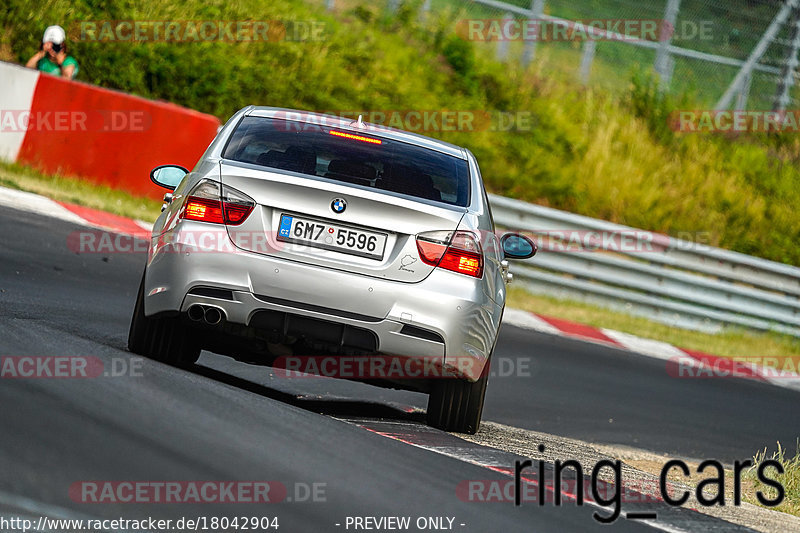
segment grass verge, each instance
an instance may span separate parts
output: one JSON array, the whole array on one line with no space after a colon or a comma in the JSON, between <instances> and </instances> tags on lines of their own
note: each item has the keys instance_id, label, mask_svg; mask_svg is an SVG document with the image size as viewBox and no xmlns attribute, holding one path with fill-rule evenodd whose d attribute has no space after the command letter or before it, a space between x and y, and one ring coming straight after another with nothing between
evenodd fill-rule
<instances>
[{"instance_id":1,"label":"grass verge","mask_svg":"<svg viewBox=\"0 0 800 533\"><path fill-rule=\"evenodd\" d=\"M797 516L800 516L800 441L798 441L797 450L793 458L787 457L786 450L778 442L778 449L770 458L766 458L766 450L755 455L754 460L755 465L745 473L744 478L750 482L750 489L744 492L745 501L758 505L765 506L756 498L756 492L760 491L767 500L775 500L777 493L775 488L764 484L758 479L757 472L759 466L767 460L775 461L781 465L784 470L784 474L777 474L774 467L766 469L766 475L780 483L785 491L784 500L779 505L769 508Z\"/></svg>"},{"instance_id":2,"label":"grass verge","mask_svg":"<svg viewBox=\"0 0 800 533\"><path fill-rule=\"evenodd\" d=\"M753 466L743 471L741 475L741 493L742 501L772 510L800 517L800 440L797 451L794 457L788 457L785 448L778 441L776 450L771 457L766 457L766 450L756 453L752 460ZM685 483L695 489L701 481L706 480L718 473L712 468L703 473L698 472L698 464L690 463L690 476L686 477L676 470L670 473L669 479L674 482ZM784 497L780 504L774 505L766 505L759 500L759 492L762 498L769 503L777 500L777 491L775 487L767 485L760 480L757 473L759 468L766 461L773 461L779 463L783 469L783 473L778 473L774 466L767 467L764 472L764 476L779 483L784 488ZM732 503L734 499L734 490L733 481L735 477L734 471L726 469L724 473L724 482L723 491L727 502ZM654 468L649 469L636 461L628 461L633 465L646 471L650 470L656 473ZM706 491L706 495L712 497L717 494L717 490Z\"/></svg>"},{"instance_id":3,"label":"grass verge","mask_svg":"<svg viewBox=\"0 0 800 533\"><path fill-rule=\"evenodd\" d=\"M157 217L161 203L148 198L140 197L73 177L45 175L33 169L19 165L0 161L0 186L39 194L58 201L67 202L105 211L118 215L150 222Z\"/></svg>"},{"instance_id":4,"label":"grass verge","mask_svg":"<svg viewBox=\"0 0 800 533\"><path fill-rule=\"evenodd\" d=\"M796 455L792 458L786 457L786 449L782 447L781 443L777 443L778 449L771 457L767 458L765 451L757 453L752 459L753 466L741 471L741 501L767 509L800 517L800 446ZM611 446L602 446L602 451L619 458L632 467L654 475L659 475L664 464L664 458L650 453L628 450L619 451ZM689 476L684 475L679 469L672 469L667 478L670 482L696 489L701 482L713 479L719 479L720 472L711 467L699 472L699 462L685 461L689 469ZM735 488L736 472L729 468L724 468L721 484L713 483L705 485L704 495L711 500L722 491L727 506L735 505ZM775 488L760 481L757 474L758 468L766 460L772 460L780 463L784 472L780 475L774 467L767 467L764 472L765 477L778 482L784 489L784 499L777 505L766 505L759 500L758 494L769 503L776 501L777 492Z\"/></svg>"}]
</instances>

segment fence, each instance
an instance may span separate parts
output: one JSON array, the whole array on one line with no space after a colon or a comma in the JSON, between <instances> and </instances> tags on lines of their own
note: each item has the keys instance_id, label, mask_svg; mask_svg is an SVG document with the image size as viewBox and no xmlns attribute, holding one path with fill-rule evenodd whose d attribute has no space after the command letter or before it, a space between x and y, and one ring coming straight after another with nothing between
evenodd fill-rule
<instances>
[{"instance_id":1,"label":"fence","mask_svg":"<svg viewBox=\"0 0 800 533\"><path fill-rule=\"evenodd\" d=\"M795 81L800 34L796 29L800 19L798 0L758 2L767 5L768 10L742 19L748 22L748 34L744 41L753 44L753 49L743 57L730 57L702 50L716 50L729 47L713 45L720 21L726 21L738 6L752 8L751 4L733 1L723 10L719 9L720 4L710 0L669 0L645 3L634 8L626 0L612 0L599 9L591 2L581 3L586 7L582 12L575 9L582 4L574 1L569 10L559 0L551 0L554 9L584 15L580 20L570 20L545 14L545 0L532 0L527 8L494 0L474 0L474 4L490 7L495 14L503 13L502 20L510 22L522 17L542 25L547 24L569 28L574 35L588 35L580 41L582 48L578 71L581 79L586 84L589 80L599 41L604 41L603 47L627 47L614 55L624 65L626 56L636 56L631 47L648 50L653 58L653 69L658 75L664 88L670 88L677 57L687 62L681 67L681 76L695 69L692 80L705 73L725 80L736 66L738 71L714 104L716 109L725 109L735 102L737 109L746 109L756 73L761 74L759 84L772 82L774 88L767 98L757 98L757 105L783 110L793 100L788 96ZM612 21L625 21L653 22L658 29L654 38L644 38L638 34L628 34L606 30ZM523 65L533 59L538 37L525 42L520 58ZM672 45L673 38L695 45L698 49ZM506 56L507 44L498 41L498 57ZM688 8L689 15L678 20L682 4ZM769 58L767 53L771 48L776 57ZM693 61L706 63L692 66Z\"/></svg>"},{"instance_id":2,"label":"fence","mask_svg":"<svg viewBox=\"0 0 800 533\"><path fill-rule=\"evenodd\" d=\"M759 330L771 330L800 337L800 268L774 262L689 241L674 238L499 196L492 195L490 199L496 224L500 227L524 232L547 244L534 258L511 266L516 282L534 292L592 302L646 316L675 326L714 332L726 325ZM597 236L597 246L572 246L568 243L575 234L582 243L587 242L587 235ZM604 243L608 235L612 244ZM620 240L628 242L619 247Z\"/></svg>"},{"instance_id":3,"label":"fence","mask_svg":"<svg viewBox=\"0 0 800 533\"><path fill-rule=\"evenodd\" d=\"M723 109L782 110L797 104L798 56L800 49L800 0L654 0L646 2L630 0L439 0L417 0L421 17L450 10L454 26L467 20L495 19L506 24L532 22L541 26L569 28L576 37L549 39L539 35L509 39L492 35L476 44L494 47L497 59L504 61L518 60L524 67L535 61L544 73L573 69L581 82L620 88L626 87L632 71L653 69L660 79L662 88L672 92L690 94L694 104L707 108ZM657 22L658 35L645 37L607 29L615 21ZM392 13L403 3L399 0L385 0L386 9ZM351 5L341 0L326 0L327 9Z\"/></svg>"}]
</instances>

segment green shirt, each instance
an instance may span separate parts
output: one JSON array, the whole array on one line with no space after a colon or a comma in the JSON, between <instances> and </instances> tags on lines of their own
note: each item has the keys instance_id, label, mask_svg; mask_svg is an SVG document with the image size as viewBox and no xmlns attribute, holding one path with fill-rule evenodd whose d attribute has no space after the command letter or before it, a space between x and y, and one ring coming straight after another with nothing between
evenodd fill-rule
<instances>
[{"instance_id":1,"label":"green shirt","mask_svg":"<svg viewBox=\"0 0 800 533\"><path fill-rule=\"evenodd\" d=\"M49 56L46 56L37 62L37 69L43 72L61 77L63 67L74 66L73 79L77 74L79 69L77 61L71 56L67 56L61 67L58 64L51 60Z\"/></svg>"}]
</instances>

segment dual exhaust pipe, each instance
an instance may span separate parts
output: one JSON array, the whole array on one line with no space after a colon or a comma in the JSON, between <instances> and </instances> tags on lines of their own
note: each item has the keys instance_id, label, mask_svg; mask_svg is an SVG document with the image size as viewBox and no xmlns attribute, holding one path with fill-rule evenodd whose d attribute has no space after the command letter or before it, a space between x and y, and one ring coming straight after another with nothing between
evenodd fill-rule
<instances>
[{"instance_id":1,"label":"dual exhaust pipe","mask_svg":"<svg viewBox=\"0 0 800 533\"><path fill-rule=\"evenodd\" d=\"M197 322L203 322L209 325L216 325L222 322L225 316L223 311L216 307L199 305L198 303L188 308L188 315L191 320Z\"/></svg>"}]
</instances>

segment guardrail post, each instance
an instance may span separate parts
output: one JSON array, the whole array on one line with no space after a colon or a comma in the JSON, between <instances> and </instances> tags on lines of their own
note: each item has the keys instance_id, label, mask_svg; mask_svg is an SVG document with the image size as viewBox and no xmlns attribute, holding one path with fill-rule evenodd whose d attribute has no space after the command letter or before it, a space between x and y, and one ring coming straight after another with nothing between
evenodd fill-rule
<instances>
[{"instance_id":1,"label":"guardrail post","mask_svg":"<svg viewBox=\"0 0 800 533\"><path fill-rule=\"evenodd\" d=\"M659 47L657 51L654 68L660 79L660 87L665 90L668 89L671 79L673 61L669 51L671 44L671 40L675 30L678 12L680 5L680 0L668 0L659 34Z\"/></svg>"},{"instance_id":2,"label":"guardrail post","mask_svg":"<svg viewBox=\"0 0 800 533\"><path fill-rule=\"evenodd\" d=\"M750 89L752 77L752 73L748 73L743 79L741 88L737 96L735 107L736 111L741 111L746 109L749 96Z\"/></svg>"},{"instance_id":3,"label":"guardrail post","mask_svg":"<svg viewBox=\"0 0 800 533\"><path fill-rule=\"evenodd\" d=\"M497 44L496 56L497 60L501 61L505 61L507 57L508 53L508 40L502 36L501 36ZM504 28L507 21L514 21L514 16L511 12L506 12L503 17L502 22Z\"/></svg>"},{"instance_id":4,"label":"guardrail post","mask_svg":"<svg viewBox=\"0 0 800 533\"><path fill-rule=\"evenodd\" d=\"M537 28L535 36L532 40L526 40L521 58L521 64L524 68L534 60L538 40L539 40L542 28L541 27L542 21L541 16L544 12L544 6L545 0L531 0L530 15L530 21L537 25Z\"/></svg>"},{"instance_id":5,"label":"guardrail post","mask_svg":"<svg viewBox=\"0 0 800 533\"><path fill-rule=\"evenodd\" d=\"M431 0L425 0L422 5L420 9L419 18L421 21L426 19L427 15L430 13L431 5Z\"/></svg>"},{"instance_id":6,"label":"guardrail post","mask_svg":"<svg viewBox=\"0 0 800 533\"><path fill-rule=\"evenodd\" d=\"M584 42L580 68L580 81L585 84L588 83L590 77L591 69L596 49L596 41L590 37Z\"/></svg>"},{"instance_id":7,"label":"guardrail post","mask_svg":"<svg viewBox=\"0 0 800 533\"><path fill-rule=\"evenodd\" d=\"M800 63L798 59L798 52L800 52L800 6L795 6L792 11L789 33L790 33L790 46L783 67L783 72L778 84L773 107L773 111L783 112L791 101L790 94L791 89L794 84L794 78L797 68Z\"/></svg>"}]
</instances>

